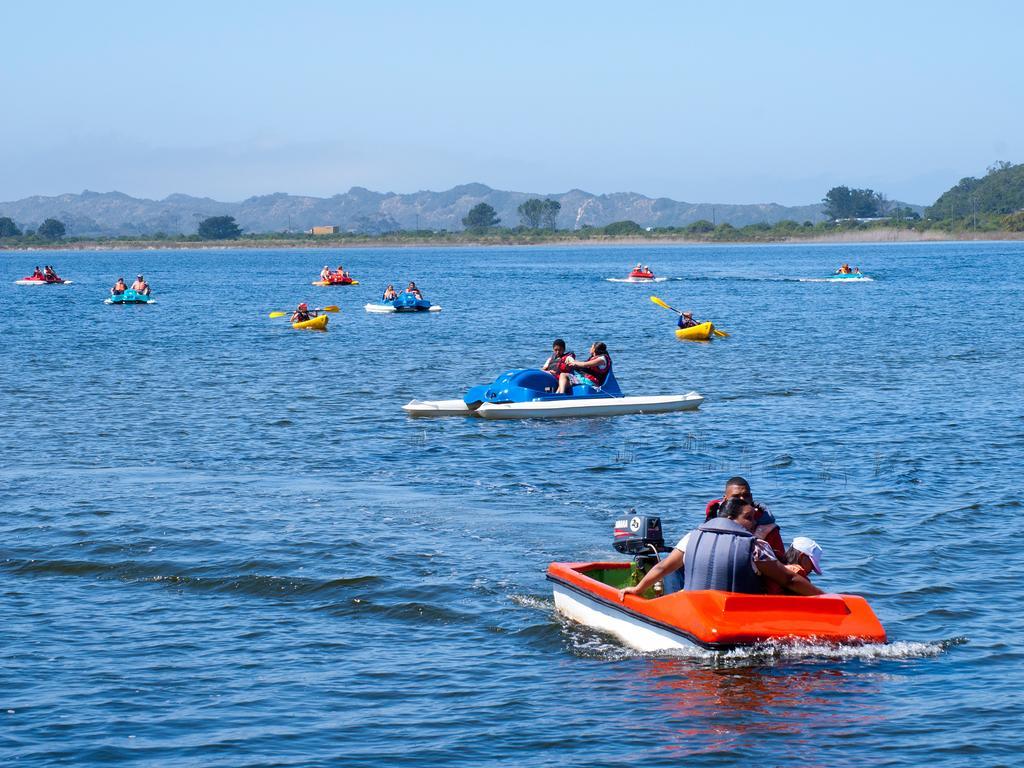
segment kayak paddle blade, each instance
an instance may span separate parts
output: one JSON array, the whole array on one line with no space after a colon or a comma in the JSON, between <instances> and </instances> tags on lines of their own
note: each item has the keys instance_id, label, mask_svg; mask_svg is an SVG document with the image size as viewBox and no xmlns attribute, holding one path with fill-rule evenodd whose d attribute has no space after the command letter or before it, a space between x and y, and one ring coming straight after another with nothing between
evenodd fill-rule
<instances>
[{"instance_id":1,"label":"kayak paddle blade","mask_svg":"<svg viewBox=\"0 0 1024 768\"><path fill-rule=\"evenodd\" d=\"M652 295L649 297L651 302L657 305L675 312L678 314L681 314L681 312L673 307L672 307L658 297Z\"/></svg>"}]
</instances>

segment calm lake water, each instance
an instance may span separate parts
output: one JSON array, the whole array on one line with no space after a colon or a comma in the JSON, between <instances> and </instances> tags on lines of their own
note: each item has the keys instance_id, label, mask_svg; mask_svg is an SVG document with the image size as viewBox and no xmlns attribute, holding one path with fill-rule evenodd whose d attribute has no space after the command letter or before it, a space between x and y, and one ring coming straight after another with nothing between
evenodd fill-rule
<instances>
[{"instance_id":1,"label":"calm lake water","mask_svg":"<svg viewBox=\"0 0 1024 768\"><path fill-rule=\"evenodd\" d=\"M0 763L5 765L434 766L1012 765L1021 763L1024 671L1020 475L1024 453L1024 243L922 245L0 253L0 644ZM871 649L765 648L725 655L645 656L556 616L543 570L550 561L610 558L613 521L629 508L661 516L673 541L701 521L704 503L740 472L780 521L784 537L810 535L824 547L822 587L866 595L889 633L890 645ZM581 353L594 339L607 342L626 393L702 392L708 401L695 413L558 421L410 420L399 407L412 398L452 398L508 368L540 364L556 335ZM369 315L362 309L387 283L411 280L444 310L432 316ZM731 338L704 345L674 339L674 316L647 301L651 292L731 332ZM298 332L266 315L304 301L342 306L326 333ZM101 302L116 276L144 272L159 302L151 306L109 307ZM74 285L37 288L12 285L37 263L52 262ZM326 289L309 286L323 264L341 261L363 285ZM652 287L608 282L640 260L673 280ZM875 281L842 285L818 280L844 261L860 265Z\"/></svg>"}]
</instances>

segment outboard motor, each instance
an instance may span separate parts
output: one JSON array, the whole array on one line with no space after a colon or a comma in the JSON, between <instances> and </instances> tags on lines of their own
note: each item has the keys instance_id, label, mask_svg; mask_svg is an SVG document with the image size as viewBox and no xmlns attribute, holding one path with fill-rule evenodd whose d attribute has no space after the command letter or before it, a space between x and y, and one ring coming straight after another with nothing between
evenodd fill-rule
<instances>
[{"instance_id":1,"label":"outboard motor","mask_svg":"<svg viewBox=\"0 0 1024 768\"><path fill-rule=\"evenodd\" d=\"M641 515L633 515L629 518L617 520L615 524L613 546L619 553L637 556L642 555L655 555L665 548L660 518Z\"/></svg>"},{"instance_id":2,"label":"outboard motor","mask_svg":"<svg viewBox=\"0 0 1024 768\"><path fill-rule=\"evenodd\" d=\"M630 580L634 585L663 558L662 553L670 552L671 548L665 545L660 517L633 514L628 518L616 520L614 531L613 548L620 553L633 556L634 561L631 569ZM661 589L655 588L655 592L666 594L682 589L682 568L678 571L665 577Z\"/></svg>"}]
</instances>

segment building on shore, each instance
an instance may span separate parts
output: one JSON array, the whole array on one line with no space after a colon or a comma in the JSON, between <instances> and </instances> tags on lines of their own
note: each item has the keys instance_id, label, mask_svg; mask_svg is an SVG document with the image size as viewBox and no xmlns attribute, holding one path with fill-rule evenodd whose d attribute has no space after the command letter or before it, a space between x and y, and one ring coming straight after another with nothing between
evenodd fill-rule
<instances>
[{"instance_id":1,"label":"building on shore","mask_svg":"<svg viewBox=\"0 0 1024 768\"><path fill-rule=\"evenodd\" d=\"M308 230L307 229L307 234L316 235L327 235L336 234L340 231L338 226L331 225L329 226L315 226Z\"/></svg>"}]
</instances>

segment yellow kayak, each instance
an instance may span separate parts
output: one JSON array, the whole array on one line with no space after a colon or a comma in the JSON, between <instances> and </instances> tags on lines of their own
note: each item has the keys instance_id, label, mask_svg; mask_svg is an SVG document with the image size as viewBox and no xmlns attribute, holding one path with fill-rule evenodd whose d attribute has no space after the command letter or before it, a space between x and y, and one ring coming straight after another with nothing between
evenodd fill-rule
<instances>
[{"instance_id":1,"label":"yellow kayak","mask_svg":"<svg viewBox=\"0 0 1024 768\"><path fill-rule=\"evenodd\" d=\"M324 314L305 321L292 323L292 328L297 329L326 330L328 322L328 315Z\"/></svg>"},{"instance_id":2,"label":"yellow kayak","mask_svg":"<svg viewBox=\"0 0 1024 768\"><path fill-rule=\"evenodd\" d=\"M710 322L706 322L698 325L687 328L680 328L675 331L676 337L683 340L708 340L714 332L714 325Z\"/></svg>"}]
</instances>

